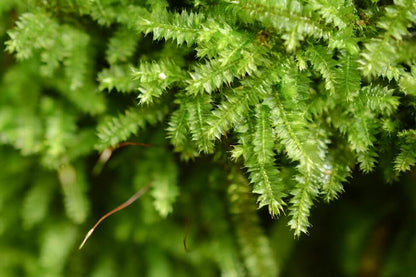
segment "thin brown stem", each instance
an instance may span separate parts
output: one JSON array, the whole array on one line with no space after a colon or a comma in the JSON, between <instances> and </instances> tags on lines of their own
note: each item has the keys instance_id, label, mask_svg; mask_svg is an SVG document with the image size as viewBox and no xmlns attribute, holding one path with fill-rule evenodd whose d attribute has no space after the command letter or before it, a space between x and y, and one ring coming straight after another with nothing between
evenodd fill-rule
<instances>
[{"instance_id":1,"label":"thin brown stem","mask_svg":"<svg viewBox=\"0 0 416 277\"><path fill-rule=\"evenodd\" d=\"M131 145L136 146L151 147L154 145L138 142L123 142L111 147L111 146L104 149L99 158L96 164L93 169L93 173L94 175L98 175L101 171L103 167L108 161L111 157L114 150L127 146Z\"/></svg>"},{"instance_id":2,"label":"thin brown stem","mask_svg":"<svg viewBox=\"0 0 416 277\"><path fill-rule=\"evenodd\" d=\"M96 223L89 231L86 235L84 239L79 247L80 250L84 245L93 232L98 226L102 221L111 215L125 208L130 205L143 195L146 191L150 188L151 184L148 184L148 185L142 188L126 201L100 218Z\"/></svg>"},{"instance_id":3,"label":"thin brown stem","mask_svg":"<svg viewBox=\"0 0 416 277\"><path fill-rule=\"evenodd\" d=\"M114 150L125 146L132 145L148 147L152 147L154 145L138 142L122 142L118 144L111 150Z\"/></svg>"}]
</instances>

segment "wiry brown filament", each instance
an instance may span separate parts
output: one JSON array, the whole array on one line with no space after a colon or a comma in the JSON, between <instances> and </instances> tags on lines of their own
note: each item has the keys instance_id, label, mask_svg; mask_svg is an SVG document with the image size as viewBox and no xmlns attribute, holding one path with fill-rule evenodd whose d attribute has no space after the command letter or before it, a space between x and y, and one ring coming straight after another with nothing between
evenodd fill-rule
<instances>
[{"instance_id":1,"label":"wiry brown filament","mask_svg":"<svg viewBox=\"0 0 416 277\"><path fill-rule=\"evenodd\" d=\"M140 146L149 147L153 147L151 146L153 145L144 143L136 142L123 142L116 145L116 146L111 149L113 150L126 146L131 145Z\"/></svg>"},{"instance_id":2,"label":"wiry brown filament","mask_svg":"<svg viewBox=\"0 0 416 277\"><path fill-rule=\"evenodd\" d=\"M144 143L136 142L123 142L111 147L111 146L104 149L99 158L96 164L93 169L93 174L98 175L101 171L103 167L108 161L111 157L114 150L130 145L147 147L151 147L154 145Z\"/></svg>"},{"instance_id":3,"label":"wiry brown filament","mask_svg":"<svg viewBox=\"0 0 416 277\"><path fill-rule=\"evenodd\" d=\"M93 227L89 230L81 244L80 243L79 249L81 249L92 234L97 226L106 218L130 205L143 195L146 191L150 188L151 184L148 184L148 185L142 188L138 191L131 197L125 202L123 203L100 218Z\"/></svg>"}]
</instances>

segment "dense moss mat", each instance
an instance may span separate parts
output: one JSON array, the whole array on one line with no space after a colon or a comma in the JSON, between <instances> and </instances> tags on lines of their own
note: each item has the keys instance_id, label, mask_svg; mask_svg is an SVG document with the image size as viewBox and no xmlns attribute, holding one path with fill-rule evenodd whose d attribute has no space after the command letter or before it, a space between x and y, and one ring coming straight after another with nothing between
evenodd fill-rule
<instances>
[{"instance_id":1,"label":"dense moss mat","mask_svg":"<svg viewBox=\"0 0 416 277\"><path fill-rule=\"evenodd\" d=\"M235 1L35 0L0 1L0 41L4 48L0 55L0 276L278 276L411 276L416 274L412 263L416 256L416 196L413 167L416 162L415 104L416 100L416 2L412 0L383 1L321 0L306 1L242 0ZM83 237L100 217L148 186L149 190L132 205L106 220L99 226L81 251L76 250Z\"/></svg>"}]
</instances>

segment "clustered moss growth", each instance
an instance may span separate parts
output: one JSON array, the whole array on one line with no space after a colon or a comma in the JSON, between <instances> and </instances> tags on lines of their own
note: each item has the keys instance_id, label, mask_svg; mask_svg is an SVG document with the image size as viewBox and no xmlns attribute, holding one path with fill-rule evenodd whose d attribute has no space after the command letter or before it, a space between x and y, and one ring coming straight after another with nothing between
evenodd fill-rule
<instances>
[{"instance_id":1,"label":"clustered moss growth","mask_svg":"<svg viewBox=\"0 0 416 277\"><path fill-rule=\"evenodd\" d=\"M288 224L296 237L309 232L311 208L319 201L329 202L339 197L355 167L365 174L379 170L385 182L392 182L416 163L415 105L416 101L416 2L412 0L381 1L323 0L304 1L236 0L183 2L118 0L11 0L0 3L0 34L8 52L1 55L0 112L0 151L2 159L0 210L10 210L2 220L0 232L8 233L12 242L24 241L24 234L9 234L21 221L26 231L41 235L42 239L27 244L28 249L15 250L15 257L25 256L24 268L17 267L18 261L8 261L3 269L6 275L18 268L30 276L57 276L73 263L79 272L93 276L111 276L124 270L128 274L146 271L149 276L179 272L184 275L205 271L206 276L214 276L219 271L225 276L276 276L282 263L272 252L273 244L262 228L255 209L265 207L272 217L288 217ZM152 184L151 189L130 212L113 219L112 232L119 239L119 246L107 253L102 253L92 269L70 255L85 229L76 226L89 220L94 209L112 207L147 184ZM184 233L200 246L191 253L183 252L183 224L195 228ZM55 197L59 191L63 194L63 209L72 222L65 220ZM104 166L105 157L93 168L100 152L114 157ZM138 243L141 249L123 251L124 244ZM150 145L119 147L126 142L139 142ZM40 248L40 264L30 250ZM10 245L2 244L0 250L11 251ZM125 266L119 268L116 259L124 260ZM106 239L96 234L98 242ZM146 254L132 254L135 250Z\"/></svg>"}]
</instances>

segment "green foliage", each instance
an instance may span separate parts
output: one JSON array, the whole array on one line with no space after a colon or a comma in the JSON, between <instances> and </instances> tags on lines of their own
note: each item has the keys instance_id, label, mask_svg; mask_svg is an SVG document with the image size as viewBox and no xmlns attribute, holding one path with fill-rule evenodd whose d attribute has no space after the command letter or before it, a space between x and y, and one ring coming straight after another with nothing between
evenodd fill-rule
<instances>
[{"instance_id":1,"label":"green foliage","mask_svg":"<svg viewBox=\"0 0 416 277\"><path fill-rule=\"evenodd\" d=\"M25 196L23 201L22 214L22 218L24 227L28 229L42 222L47 216L49 209L49 207L53 193L54 185L55 185L53 176L44 174L40 176L35 182Z\"/></svg>"},{"instance_id":2,"label":"green foliage","mask_svg":"<svg viewBox=\"0 0 416 277\"><path fill-rule=\"evenodd\" d=\"M0 276L114 276L118 275L181 276L266 276L277 276L288 252L275 250L277 238L268 233L277 220L289 226L296 238L312 231L310 219L315 204L340 198L347 180L360 174L382 175L385 181L400 180L416 163L415 109L416 105L416 5L414 0L380 1L325 0L190 1L72 0L26 1L15 0L0 2L0 42L6 46L0 57L0 151L4 165L0 174L0 211L6 215L0 220L0 233L6 237L0 244L0 252L13 253L0 268ZM103 227L111 230L92 238L91 247L100 247L114 240L115 247L81 256L73 254L80 235L95 218L119 204L136 190L148 185L151 189L134 206ZM19 227L42 239L25 242L24 235L12 232ZM415 237L404 233L397 238L397 248ZM396 273L394 256L389 258L387 272ZM139 142L147 146L125 146ZM257 209L268 214L260 218ZM12 251L14 244L22 247Z\"/></svg>"},{"instance_id":3,"label":"green foliage","mask_svg":"<svg viewBox=\"0 0 416 277\"><path fill-rule=\"evenodd\" d=\"M400 152L397 156L394 162L395 164L395 170L399 172L403 172L409 170L416 162L416 157L414 152L413 149L415 145L416 135L415 130L406 130L404 131L403 131L398 134L400 147Z\"/></svg>"},{"instance_id":4,"label":"green foliage","mask_svg":"<svg viewBox=\"0 0 416 277\"><path fill-rule=\"evenodd\" d=\"M10 40L8 40L6 49L11 52L17 52L16 57L22 60L27 59L35 54L39 54L42 61L41 72L47 76L51 76L61 63L65 68L65 73L69 82L71 90L75 90L82 86L87 75L88 48L89 38L87 34L73 27L66 25L61 25L52 18L47 13L41 12L23 14L17 24L16 28L9 32Z\"/></svg>"},{"instance_id":5,"label":"green foliage","mask_svg":"<svg viewBox=\"0 0 416 277\"><path fill-rule=\"evenodd\" d=\"M67 214L74 222L78 223L82 223L86 218L88 214L88 201L85 194L86 179L84 172L75 168L70 165L66 165L62 164L58 170L58 177L62 187L62 192L64 197L65 209Z\"/></svg>"},{"instance_id":6,"label":"green foliage","mask_svg":"<svg viewBox=\"0 0 416 277\"><path fill-rule=\"evenodd\" d=\"M141 109L129 108L122 114L108 119L102 122L97 128L100 141L99 145L97 146L101 151L107 147L115 146L119 143L127 140L132 134L136 134L139 128L144 128L146 124L155 124L163 118L167 108L162 106L151 106Z\"/></svg>"},{"instance_id":7,"label":"green foliage","mask_svg":"<svg viewBox=\"0 0 416 277\"><path fill-rule=\"evenodd\" d=\"M172 212L175 201L179 193L178 182L178 169L176 164L174 161L172 154L163 149L151 149L145 151L143 159L147 162L141 163L137 166L137 174L134 180L135 184L139 187L145 184L152 184L151 194L154 199L154 206L161 216L165 217ZM161 159L165 162L160 163Z\"/></svg>"},{"instance_id":8,"label":"green foliage","mask_svg":"<svg viewBox=\"0 0 416 277\"><path fill-rule=\"evenodd\" d=\"M144 63L140 64L140 68L136 69L132 69L132 77L140 82L139 91L142 93L139 95L140 103L144 104L153 102L153 98L160 97L164 90L165 90L172 84L183 79L183 75L180 68L175 64L171 61L162 61L159 63L152 63L154 64Z\"/></svg>"},{"instance_id":9,"label":"green foliage","mask_svg":"<svg viewBox=\"0 0 416 277\"><path fill-rule=\"evenodd\" d=\"M230 207L236 227L236 234L241 248L244 261L250 276L277 276L278 270L271 252L270 245L263 233L258 224L258 216L254 213L255 209L254 202L250 194L245 178L241 175L237 175L237 173L233 173L229 176L230 182L228 192L231 204Z\"/></svg>"}]
</instances>

